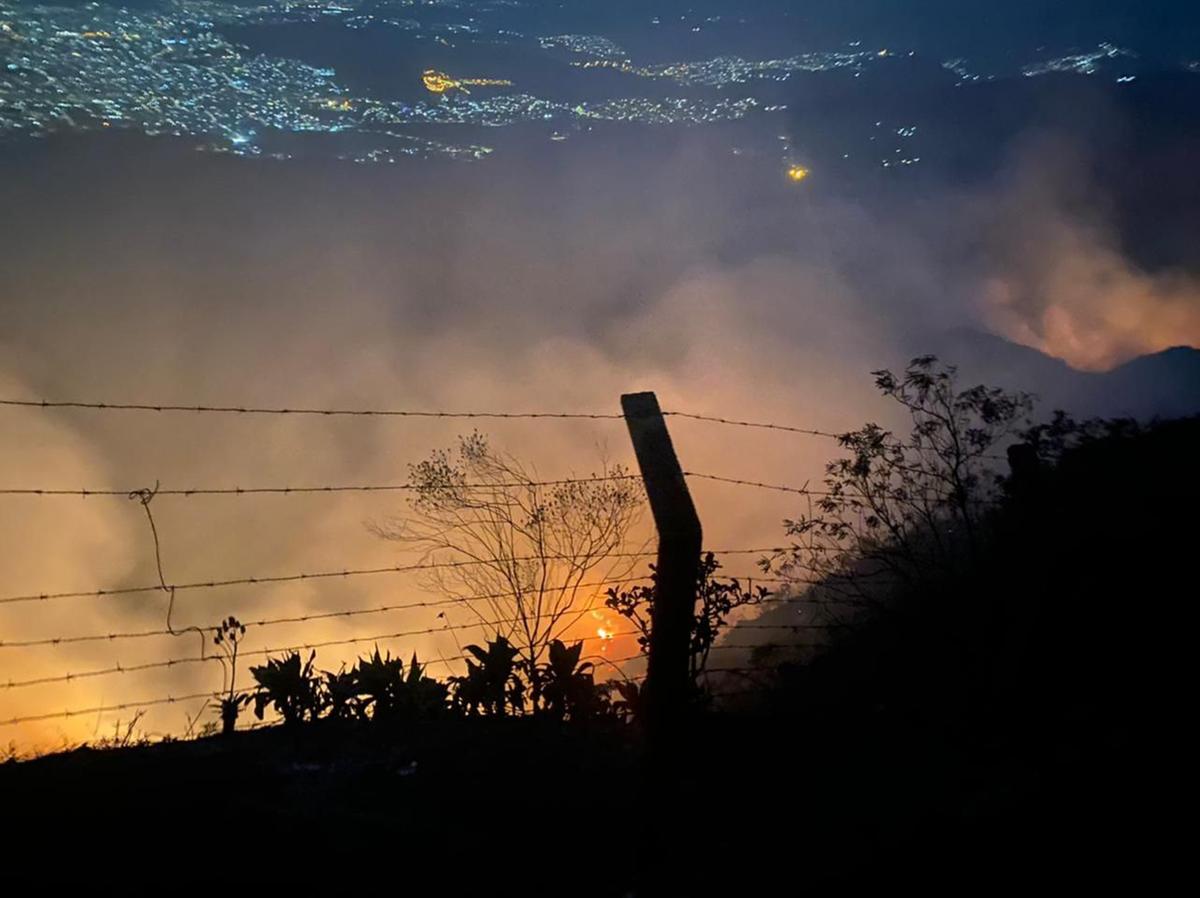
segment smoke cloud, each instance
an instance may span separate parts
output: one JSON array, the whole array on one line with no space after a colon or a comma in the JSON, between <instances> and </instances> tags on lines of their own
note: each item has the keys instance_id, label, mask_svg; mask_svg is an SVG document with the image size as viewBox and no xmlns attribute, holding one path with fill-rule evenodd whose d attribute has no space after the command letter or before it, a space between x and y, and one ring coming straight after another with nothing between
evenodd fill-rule
<instances>
[{"instance_id":1,"label":"smoke cloud","mask_svg":"<svg viewBox=\"0 0 1200 898\"><path fill-rule=\"evenodd\" d=\"M994 270L983 274L981 294L983 322L998 334L1063 360L1080 370L1105 371L1138 356L1177 346L1200 346L1200 278L1181 269L1155 273L1144 270L1122 251L1113 211L1090 170L1086 154L1045 138L1022 152L996 199L996 215L989 228L993 236Z\"/></svg>"},{"instance_id":2,"label":"smoke cloud","mask_svg":"<svg viewBox=\"0 0 1200 898\"><path fill-rule=\"evenodd\" d=\"M1043 181L969 200L952 190L921 199L850 200L818 177L798 190L762 160L735 160L697 136L673 146L461 166L428 165L384 171L218 159L158 144L62 141L10 159L0 203L19 212L20 226L0 247L0 395L161 402L479 410L617 410L621 392L654 388L666 407L844 431L869 420L899 424L871 388L870 369L904 364L909 347L934 346L945 329L981 326L1089 370L1164 346L1200 342L1195 282L1184 275L1147 275L1123 258L1107 229L1056 202ZM452 442L463 422L3 410L0 487L119 488L400 483L411 463ZM174 582L403 563L397 547L373 537L363 523L404 512L401 496L370 494L154 500L166 574ZM0 595L156 583L153 546L142 506L124 499L6 498L0 529ZM417 577L393 576L179 594L176 626L387 604L425 595ZM671 420L677 446L688 469L795 485L818 479L835 446L822 440ZM4 692L0 717L215 689L221 684L217 665L197 664ZM622 423L488 422L490 438L552 477L587 474L601 457L630 458ZM4 607L0 640L163 627L166 597L151 595L37 603ZM694 488L711 548L776 544L793 505L787 496L698 482ZM0 680L196 654L195 636L0 651ZM433 612L412 612L250 631L248 650L437 625ZM130 715L111 713L9 729L24 749L91 737ZM202 703L153 708L142 721L147 731L179 731ZM390 645L405 655L458 654L456 637L443 632ZM320 651L318 666L333 669L370 645ZM730 560L726 573L753 573L752 558Z\"/></svg>"}]
</instances>

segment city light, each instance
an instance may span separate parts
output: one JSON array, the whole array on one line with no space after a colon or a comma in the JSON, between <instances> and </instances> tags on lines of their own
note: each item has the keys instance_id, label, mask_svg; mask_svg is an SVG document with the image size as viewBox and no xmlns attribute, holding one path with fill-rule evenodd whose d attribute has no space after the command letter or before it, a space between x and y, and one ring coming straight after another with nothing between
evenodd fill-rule
<instances>
[{"instance_id":1,"label":"city light","mask_svg":"<svg viewBox=\"0 0 1200 898\"><path fill-rule=\"evenodd\" d=\"M423 72L422 81L427 90L433 93L442 94L452 90L458 90L467 94L471 93L466 86L511 86L512 82L508 80L480 78L468 79L455 79L442 72L432 69Z\"/></svg>"}]
</instances>

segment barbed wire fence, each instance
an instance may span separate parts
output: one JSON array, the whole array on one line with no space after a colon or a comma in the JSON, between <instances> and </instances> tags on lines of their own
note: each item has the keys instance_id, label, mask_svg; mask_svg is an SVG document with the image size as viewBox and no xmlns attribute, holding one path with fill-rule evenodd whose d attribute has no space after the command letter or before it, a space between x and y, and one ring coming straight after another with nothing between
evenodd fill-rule
<instances>
[{"instance_id":1,"label":"barbed wire fence","mask_svg":"<svg viewBox=\"0 0 1200 898\"><path fill-rule=\"evenodd\" d=\"M175 582L166 576L153 504L166 499L228 498L360 493L414 493L421 488L411 483L353 483L306 485L214 485L164 486L156 481L153 487L68 486L49 484L0 486L0 497L47 499L131 499L142 506L152 541L157 583L0 595L0 610L9 606L161 593L167 600L165 626L159 628L51 635L26 639L4 639L0 622L0 659L16 650L51 650L64 646L174 638L191 633L199 638L199 653L125 664L117 660L106 666L0 681L0 697L38 687L221 662L225 659L204 649L218 626L175 626L172 619L177 593L450 570L487 563L478 559L426 560L410 564L279 573ZM482 420L628 421L629 413L526 412L223 406L0 399L0 407L53 411L255 416L371 417ZM263 617L243 622L251 630L336 620L353 621L397 612L439 609L440 624L396 631L258 647L240 652L240 659L367 644L387 646L412 637L488 630L514 621L483 618L455 625L444 615L447 608L512 596L511 591ZM710 647L716 653L742 653L735 664L705 668L713 696L738 696L754 691L744 687L771 672L772 664L751 662L758 655L819 647L826 633L850 625L834 616L783 624L738 622L738 631L764 631L770 641L749 643L722 642ZM0 727L128 711L143 712L146 708L204 701L196 719L218 694L215 690L153 696L92 706L0 717ZM817 582L795 574L785 576L721 574L722 578L779 587L756 604L818 608L823 605L840 610L854 606L854 599L822 599L802 591ZM661 415L721 426L837 440L843 435L827 431L678 411L663 411ZM462 491L564 487L643 478L640 474L617 473L598 476L456 484ZM686 470L684 478L805 497L828 497L828 491L719 473ZM602 652L586 656L610 667L622 680L640 681L647 675L626 665L642 666L643 653L613 658ZM596 590L647 583L651 574L639 576L607 577L580 583L576 587ZM762 557L786 551L786 546L706 549L717 557ZM588 646L642 633L629 628L571 638ZM420 663L450 670L467 658L462 653L426 659ZM513 563L561 560L566 557L546 553L511 558ZM654 552L611 552L608 557L651 561ZM580 614L609 608L589 604ZM228 694L245 695L254 690L240 689ZM730 681L741 681L743 688L729 688Z\"/></svg>"}]
</instances>

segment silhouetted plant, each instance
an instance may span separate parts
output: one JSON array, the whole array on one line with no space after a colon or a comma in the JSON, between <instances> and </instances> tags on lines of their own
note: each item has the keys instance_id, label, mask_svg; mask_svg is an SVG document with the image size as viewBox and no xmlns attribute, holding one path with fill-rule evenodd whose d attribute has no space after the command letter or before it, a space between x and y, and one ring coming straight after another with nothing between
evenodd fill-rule
<instances>
[{"instance_id":1,"label":"silhouetted plant","mask_svg":"<svg viewBox=\"0 0 1200 898\"><path fill-rule=\"evenodd\" d=\"M409 663L403 694L407 712L419 720L440 716L446 711L449 693L449 688L447 684L427 676L414 651Z\"/></svg>"},{"instance_id":2,"label":"silhouetted plant","mask_svg":"<svg viewBox=\"0 0 1200 898\"><path fill-rule=\"evenodd\" d=\"M639 683L632 680L607 682L603 687L610 698L610 710L619 717L627 721L638 719L642 716L644 699L643 692ZM614 690L619 697L611 701L611 694Z\"/></svg>"},{"instance_id":3,"label":"silhouetted plant","mask_svg":"<svg viewBox=\"0 0 1200 898\"><path fill-rule=\"evenodd\" d=\"M373 656L359 660L354 673L358 694L365 696L364 707L370 707L372 719L380 722L407 719L424 719L438 716L445 710L448 692L447 685L426 676L423 668L414 652L406 675L400 658L392 659L390 655L381 656L377 647Z\"/></svg>"},{"instance_id":4,"label":"silhouetted plant","mask_svg":"<svg viewBox=\"0 0 1200 898\"><path fill-rule=\"evenodd\" d=\"M256 715L261 721L266 707L270 705L279 713L286 725L295 725L318 717L322 703L319 680L313 673L314 650L306 663L302 663L300 653L293 651L281 659L268 659L265 665L250 668L259 688L254 697Z\"/></svg>"},{"instance_id":5,"label":"silhouetted plant","mask_svg":"<svg viewBox=\"0 0 1200 898\"><path fill-rule=\"evenodd\" d=\"M359 697L357 670L346 671L344 667L338 672L323 671L321 683L322 705L328 719L342 722L364 718L365 708Z\"/></svg>"},{"instance_id":6,"label":"silhouetted plant","mask_svg":"<svg viewBox=\"0 0 1200 898\"><path fill-rule=\"evenodd\" d=\"M150 737L144 733L139 735L137 731L138 725L145 714L145 710L138 710L133 715L123 726L119 719L114 721L113 736L99 739L95 744L97 748L110 748L115 749L124 748L134 745L145 745L150 743Z\"/></svg>"},{"instance_id":7,"label":"silhouetted plant","mask_svg":"<svg viewBox=\"0 0 1200 898\"><path fill-rule=\"evenodd\" d=\"M237 657L241 639L245 634L245 627L235 617L231 616L220 622L215 631L214 643L221 651L224 657L222 662L226 678L226 687L219 703L219 709L223 735L233 734L241 708L249 702L250 698L248 694L237 694L236 689Z\"/></svg>"},{"instance_id":8,"label":"silhouetted plant","mask_svg":"<svg viewBox=\"0 0 1200 898\"><path fill-rule=\"evenodd\" d=\"M1027 422L1034 403L1029 394L979 386L958 389L955 366L942 366L933 355L913 359L900 377L887 370L873 372L879 391L905 408L912 422L908 437L899 437L873 423L839 436L839 444L851 453L827 465L822 494L811 496L807 513L784 522L787 533L795 540L789 548L763 560L762 567L809 582L816 581L836 598L873 601L883 584L911 583L938 570L950 575L979 550L981 524L998 492L998 449Z\"/></svg>"},{"instance_id":9,"label":"silhouetted plant","mask_svg":"<svg viewBox=\"0 0 1200 898\"><path fill-rule=\"evenodd\" d=\"M392 659L389 652L384 658L376 647L374 654L367 658L360 658L354 670L355 682L358 694L365 697L363 703L364 709L371 707L374 719L380 720L393 714L399 703L404 684L403 663L399 658Z\"/></svg>"},{"instance_id":10,"label":"silhouetted plant","mask_svg":"<svg viewBox=\"0 0 1200 898\"><path fill-rule=\"evenodd\" d=\"M1022 443L1032 451L1041 464L1057 464L1068 450L1106 440L1117 441L1132 438L1145 432L1137 420L1126 418L1078 420L1062 410L1056 410L1049 422L1040 423L1023 430L1019 434Z\"/></svg>"},{"instance_id":11,"label":"silhouetted plant","mask_svg":"<svg viewBox=\"0 0 1200 898\"><path fill-rule=\"evenodd\" d=\"M540 703L540 669L551 641L561 637L590 596L586 580L624 578L635 562L618 553L642 512L644 494L640 481L618 465L603 465L595 476L544 485L533 469L512 456L494 449L483 435L476 432L460 438L455 451L440 450L410 469L410 514L373 527L377 535L409 544L423 551L429 560L452 562L470 559L470 565L451 565L430 574L429 586L463 603L461 608L517 647L530 681L530 697L535 706Z\"/></svg>"},{"instance_id":12,"label":"silhouetted plant","mask_svg":"<svg viewBox=\"0 0 1200 898\"><path fill-rule=\"evenodd\" d=\"M542 696L545 712L560 720L567 718L574 720L596 715L603 708L603 696L594 682L594 665L590 662L579 663L584 643L578 642L569 648L561 640L553 640L549 646L549 661L541 669Z\"/></svg>"},{"instance_id":13,"label":"silhouetted plant","mask_svg":"<svg viewBox=\"0 0 1200 898\"><path fill-rule=\"evenodd\" d=\"M486 650L476 645L466 645L465 650L477 659L479 663L466 659L467 675L452 678L454 705L469 715L482 711L494 716L505 717L510 710L521 712L525 707L525 686L516 673L517 650L504 636L499 636L488 642Z\"/></svg>"},{"instance_id":14,"label":"silhouetted plant","mask_svg":"<svg viewBox=\"0 0 1200 898\"><path fill-rule=\"evenodd\" d=\"M694 612L690 641L690 672L694 680L703 673L713 644L727 624L730 615L735 609L758 604L771 595L765 587L749 585L744 589L737 577L723 580L713 577L721 566L712 553L706 553L700 561L696 589L697 604ZM606 606L631 621L640 632L638 642L643 652L648 651L652 621L652 610L657 587L657 572L652 564L651 584L635 586L627 590L609 589L605 602Z\"/></svg>"}]
</instances>

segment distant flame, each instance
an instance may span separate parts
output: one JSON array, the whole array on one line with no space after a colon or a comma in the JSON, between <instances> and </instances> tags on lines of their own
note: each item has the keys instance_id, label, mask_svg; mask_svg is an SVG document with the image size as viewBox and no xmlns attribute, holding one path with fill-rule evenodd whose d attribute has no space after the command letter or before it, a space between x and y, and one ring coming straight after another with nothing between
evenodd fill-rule
<instances>
[{"instance_id":1,"label":"distant flame","mask_svg":"<svg viewBox=\"0 0 1200 898\"><path fill-rule=\"evenodd\" d=\"M787 177L793 182L798 183L807 179L811 173L810 169L801 165L793 164L788 167L787 172Z\"/></svg>"}]
</instances>

